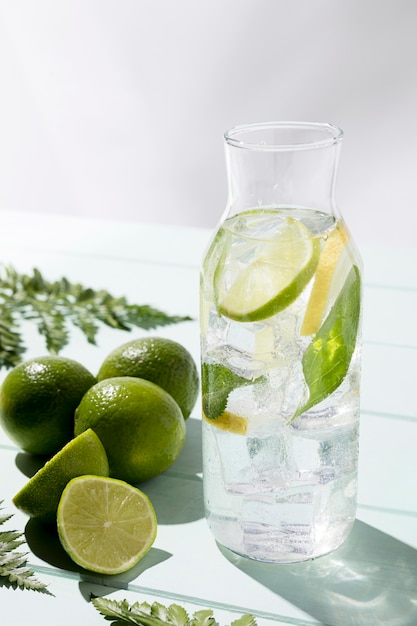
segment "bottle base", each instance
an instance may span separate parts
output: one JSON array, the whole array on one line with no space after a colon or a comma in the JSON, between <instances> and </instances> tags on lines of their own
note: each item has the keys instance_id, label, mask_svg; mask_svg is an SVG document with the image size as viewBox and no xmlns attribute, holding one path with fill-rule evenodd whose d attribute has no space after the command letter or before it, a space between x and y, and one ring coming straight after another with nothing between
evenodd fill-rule
<instances>
[{"instance_id":1,"label":"bottle base","mask_svg":"<svg viewBox=\"0 0 417 626\"><path fill-rule=\"evenodd\" d=\"M341 528L328 527L326 533L318 540L312 536L311 526L283 527L278 528L260 525L253 525L243 528L234 523L228 523L223 520L219 529L219 519L215 527L209 526L219 546L241 557L260 562L282 564L288 564L309 561L326 555L338 549L346 540L352 529L354 520L350 521Z\"/></svg>"}]
</instances>

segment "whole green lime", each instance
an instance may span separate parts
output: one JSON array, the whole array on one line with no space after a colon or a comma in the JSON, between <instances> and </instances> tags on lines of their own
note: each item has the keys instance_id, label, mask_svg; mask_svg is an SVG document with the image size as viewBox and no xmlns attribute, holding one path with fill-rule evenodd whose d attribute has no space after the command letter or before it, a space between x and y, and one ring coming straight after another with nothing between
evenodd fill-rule
<instances>
[{"instance_id":1,"label":"whole green lime","mask_svg":"<svg viewBox=\"0 0 417 626\"><path fill-rule=\"evenodd\" d=\"M99 382L88 390L81 401L75 413L75 435L78 435L88 428L92 429L99 437L106 451L109 463L111 477L120 479L132 484L140 483L152 478L165 471L176 460L185 442L186 430L184 418L178 404L165 390L151 382L138 378L125 376L110 378Z\"/></svg>"},{"instance_id":2,"label":"whole green lime","mask_svg":"<svg viewBox=\"0 0 417 626\"><path fill-rule=\"evenodd\" d=\"M181 408L184 418L187 419L195 405L199 390L199 376L197 368L192 356L184 346L170 339L158 337L147 337L130 341L113 350L106 358L100 367L97 377L99 381L112 377L125 376L132 376L148 380L160 386L173 397Z\"/></svg>"},{"instance_id":3,"label":"whole green lime","mask_svg":"<svg viewBox=\"0 0 417 626\"><path fill-rule=\"evenodd\" d=\"M80 435L69 442L40 469L23 487L12 499L15 506L31 517L35 517L43 521L55 521L58 505L63 491L69 481L78 476L89 474L104 476L108 476L109 468L106 454L103 446L99 438L92 430L88 429Z\"/></svg>"},{"instance_id":4,"label":"whole green lime","mask_svg":"<svg viewBox=\"0 0 417 626\"><path fill-rule=\"evenodd\" d=\"M36 358L20 364L7 374L0 391L0 423L7 434L23 451L38 455L53 455L73 437L74 419L74 412L86 391L97 382L95 377L80 363L65 357L50 355Z\"/></svg>"}]
</instances>

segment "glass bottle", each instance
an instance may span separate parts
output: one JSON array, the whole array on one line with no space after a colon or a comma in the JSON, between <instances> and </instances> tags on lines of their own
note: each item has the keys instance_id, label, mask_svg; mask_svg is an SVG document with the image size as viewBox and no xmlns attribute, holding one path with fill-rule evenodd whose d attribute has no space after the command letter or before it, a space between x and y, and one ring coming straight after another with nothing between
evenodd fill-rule
<instances>
[{"instance_id":1,"label":"glass bottle","mask_svg":"<svg viewBox=\"0 0 417 626\"><path fill-rule=\"evenodd\" d=\"M335 178L343 131L329 124L280 122L240 126L224 134L229 191L226 211L206 253L201 272L201 337L203 428L203 475L206 518L217 543L239 554L262 561L295 562L317 557L336 549L347 537L355 520L357 487L361 332L361 259L334 199Z\"/></svg>"}]
</instances>

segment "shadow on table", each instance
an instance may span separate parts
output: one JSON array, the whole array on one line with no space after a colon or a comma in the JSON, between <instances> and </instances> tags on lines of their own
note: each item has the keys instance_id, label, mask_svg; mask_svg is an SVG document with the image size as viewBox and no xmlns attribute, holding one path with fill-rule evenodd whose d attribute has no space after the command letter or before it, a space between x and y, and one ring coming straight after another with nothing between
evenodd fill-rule
<instances>
[{"instance_id":1,"label":"shadow on table","mask_svg":"<svg viewBox=\"0 0 417 626\"><path fill-rule=\"evenodd\" d=\"M145 483L137 486L146 493L152 502L159 523L169 525L193 522L204 517L204 504L202 479L198 474L202 474L201 420L190 418L186 421L187 429L187 435L184 447L179 457L167 472Z\"/></svg>"},{"instance_id":2,"label":"shadow on table","mask_svg":"<svg viewBox=\"0 0 417 626\"><path fill-rule=\"evenodd\" d=\"M142 572L164 561L172 556L172 554L160 549L153 548L143 557L139 563L127 572L113 576L105 576L89 572L73 562L63 548L60 542L57 531L55 526L51 524L44 524L35 519L30 519L27 524L25 530L25 535L27 543L32 553L46 563L54 567L71 572L75 572L79 573L82 581L118 588L127 588L129 582L136 579Z\"/></svg>"},{"instance_id":3,"label":"shadow on table","mask_svg":"<svg viewBox=\"0 0 417 626\"><path fill-rule=\"evenodd\" d=\"M163 524L178 524L190 522L204 518L204 508L202 478L197 474L202 474L202 463L201 420L189 417L186 422L187 435L184 447L179 457L171 467L163 474L145 483L137 484L138 488L145 492L151 500L156 512L158 523ZM31 477L46 463L46 458L41 458L27 453L19 452L16 456L15 462L18 469L27 477Z\"/></svg>"},{"instance_id":4,"label":"shadow on table","mask_svg":"<svg viewBox=\"0 0 417 626\"><path fill-rule=\"evenodd\" d=\"M149 552L132 568L126 572L115 575L102 575L89 572L85 570L80 570L80 590L87 601L89 598L88 589L90 585L96 585L100 587L100 593L96 593L95 595L105 596L110 594L116 589L128 589L130 582L135 581L136 582L143 572L164 561L173 556L171 553L155 548L151 548ZM84 596L83 588L86 592Z\"/></svg>"},{"instance_id":5,"label":"shadow on table","mask_svg":"<svg viewBox=\"0 0 417 626\"><path fill-rule=\"evenodd\" d=\"M28 478L30 478L45 464L49 457L41 457L33 455L23 452L18 452L16 455L15 462L16 466L21 472L24 475Z\"/></svg>"},{"instance_id":6,"label":"shadow on table","mask_svg":"<svg viewBox=\"0 0 417 626\"><path fill-rule=\"evenodd\" d=\"M179 457L171 467L174 471L190 474L201 474L203 470L202 461L202 435L201 420L191 417L186 420L186 441Z\"/></svg>"},{"instance_id":7,"label":"shadow on table","mask_svg":"<svg viewBox=\"0 0 417 626\"><path fill-rule=\"evenodd\" d=\"M221 547L221 551L231 563L241 570L316 619L326 624L334 626L367 626L386 623L392 626L417 626L417 550L366 524L357 520L350 536L343 546L331 554L305 563L281 565L262 563L243 558Z\"/></svg>"}]
</instances>

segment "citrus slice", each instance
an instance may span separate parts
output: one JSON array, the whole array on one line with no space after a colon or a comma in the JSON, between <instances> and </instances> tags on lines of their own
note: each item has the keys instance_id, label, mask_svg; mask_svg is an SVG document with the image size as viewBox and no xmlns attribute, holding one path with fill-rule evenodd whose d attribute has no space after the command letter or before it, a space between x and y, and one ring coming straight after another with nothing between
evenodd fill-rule
<instances>
[{"instance_id":1,"label":"citrus slice","mask_svg":"<svg viewBox=\"0 0 417 626\"><path fill-rule=\"evenodd\" d=\"M261 320L271 317L289 306L302 292L314 274L320 251L319 242L303 223L287 216L278 235L267 241L259 241L259 252L254 261L242 270L228 288L227 285L228 272L222 259L215 275L215 290L217 307L220 313L231 319L242 322L249 322Z\"/></svg>"},{"instance_id":2,"label":"citrus slice","mask_svg":"<svg viewBox=\"0 0 417 626\"><path fill-rule=\"evenodd\" d=\"M71 480L64 490L58 507L57 520L59 537L63 547L74 562L86 569L93 572L112 575L124 572L134 566L150 549L156 537L157 525L156 516L152 504L146 495L138 489L127 483L117 479L85 475Z\"/></svg>"},{"instance_id":3,"label":"citrus slice","mask_svg":"<svg viewBox=\"0 0 417 626\"><path fill-rule=\"evenodd\" d=\"M235 414L228 411L224 411L220 416L215 419L210 419L203 413L203 418L210 424L222 430L230 432L235 434L246 435L248 427L248 418L243 417Z\"/></svg>"},{"instance_id":4,"label":"citrus slice","mask_svg":"<svg viewBox=\"0 0 417 626\"><path fill-rule=\"evenodd\" d=\"M351 265L346 248L346 244L348 240L348 235L342 225L337 225L329 234L319 259L309 300L307 304L306 310L300 332L302 336L310 336L317 333L328 308L327 303L332 300L332 286L335 277L339 270L345 273L350 269ZM344 284L344 276L338 276L337 284Z\"/></svg>"},{"instance_id":5,"label":"citrus slice","mask_svg":"<svg viewBox=\"0 0 417 626\"><path fill-rule=\"evenodd\" d=\"M69 481L78 476L85 474L92 474L108 476L109 468L106 452L98 436L92 430L88 429L65 446L42 467L12 499L15 506L31 517L35 517L45 521L55 521L58 506L62 492Z\"/></svg>"}]
</instances>

